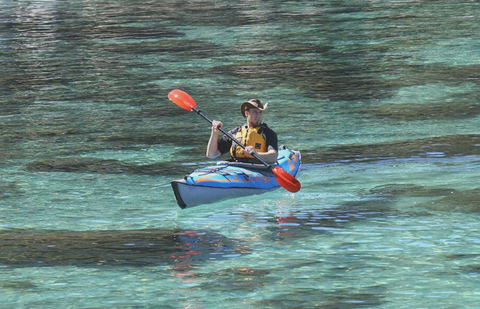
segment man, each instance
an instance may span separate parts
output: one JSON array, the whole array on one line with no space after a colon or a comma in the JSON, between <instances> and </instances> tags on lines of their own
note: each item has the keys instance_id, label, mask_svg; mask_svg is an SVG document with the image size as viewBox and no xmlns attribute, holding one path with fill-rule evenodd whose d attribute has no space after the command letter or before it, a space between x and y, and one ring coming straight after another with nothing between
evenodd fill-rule
<instances>
[{"instance_id":1,"label":"man","mask_svg":"<svg viewBox=\"0 0 480 309\"><path fill-rule=\"evenodd\" d=\"M253 157L254 152L267 163L276 163L278 152L278 141L276 133L272 130L264 123L262 123L263 116L263 112L267 107L268 103L264 105L257 99L251 99L250 101L242 103L241 108L241 113L246 118L247 123L230 131L229 132L246 147L243 149L226 136L219 139L219 128L223 127L223 123L215 120L212 123L212 132L208 143L206 155L209 158L214 158L230 151L232 160L243 162L258 163L258 160Z\"/></svg>"}]
</instances>

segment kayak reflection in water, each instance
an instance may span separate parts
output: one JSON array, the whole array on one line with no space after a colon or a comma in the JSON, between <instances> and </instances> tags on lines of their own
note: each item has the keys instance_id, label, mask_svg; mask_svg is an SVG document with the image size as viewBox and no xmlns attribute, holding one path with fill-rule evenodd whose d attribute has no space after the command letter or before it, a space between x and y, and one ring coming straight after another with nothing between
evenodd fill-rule
<instances>
[{"instance_id":1,"label":"kayak reflection in water","mask_svg":"<svg viewBox=\"0 0 480 309\"><path fill-rule=\"evenodd\" d=\"M241 108L241 113L246 118L247 123L228 132L246 147L244 149L235 143L226 135L219 139L219 128L223 127L223 123L219 121L213 120L212 125L212 131L207 147L206 156L212 159L229 152L231 156L232 161L252 163L261 163L252 155L255 153L266 162L271 164L277 162L278 148L278 141L277 134L264 123L262 122L263 118L263 111L267 109L268 103L264 105L257 99L252 99L247 102L242 103Z\"/></svg>"}]
</instances>

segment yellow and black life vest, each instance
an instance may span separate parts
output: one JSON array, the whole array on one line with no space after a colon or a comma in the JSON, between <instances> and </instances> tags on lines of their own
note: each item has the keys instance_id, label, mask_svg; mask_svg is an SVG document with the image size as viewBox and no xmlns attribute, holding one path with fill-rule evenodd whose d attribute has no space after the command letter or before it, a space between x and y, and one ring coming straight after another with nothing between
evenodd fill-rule
<instances>
[{"instance_id":1,"label":"yellow and black life vest","mask_svg":"<svg viewBox=\"0 0 480 309\"><path fill-rule=\"evenodd\" d=\"M267 148L267 143L265 135L263 134L264 128L263 126L252 128L247 128L247 126L242 126L237 133L235 137L241 143L246 146L253 146L257 152L267 152L268 146ZM233 143L230 152L231 156L235 159L240 158L253 158L253 157L244 153L242 148L235 143Z\"/></svg>"}]
</instances>

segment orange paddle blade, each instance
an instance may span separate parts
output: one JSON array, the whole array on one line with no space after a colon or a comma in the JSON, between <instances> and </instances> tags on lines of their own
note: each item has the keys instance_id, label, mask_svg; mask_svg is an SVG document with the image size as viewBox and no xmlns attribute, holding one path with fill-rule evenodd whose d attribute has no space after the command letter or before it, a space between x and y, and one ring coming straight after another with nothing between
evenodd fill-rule
<instances>
[{"instance_id":1,"label":"orange paddle blade","mask_svg":"<svg viewBox=\"0 0 480 309\"><path fill-rule=\"evenodd\" d=\"M294 192L293 193L297 192L301 189L301 185L300 182L286 171L280 167L279 166L275 166L272 170L276 177L277 182L284 188L290 192Z\"/></svg>"},{"instance_id":2,"label":"orange paddle blade","mask_svg":"<svg viewBox=\"0 0 480 309\"><path fill-rule=\"evenodd\" d=\"M187 110L192 111L192 109L197 107L197 105L193 98L187 93L179 89L175 89L175 90L170 91L168 95L168 98L177 105Z\"/></svg>"}]
</instances>

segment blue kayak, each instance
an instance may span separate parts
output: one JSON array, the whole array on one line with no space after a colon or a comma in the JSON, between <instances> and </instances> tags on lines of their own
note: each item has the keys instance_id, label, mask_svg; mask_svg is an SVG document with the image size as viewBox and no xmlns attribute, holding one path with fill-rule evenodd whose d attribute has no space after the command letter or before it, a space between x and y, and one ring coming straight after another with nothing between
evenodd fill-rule
<instances>
[{"instance_id":1,"label":"blue kayak","mask_svg":"<svg viewBox=\"0 0 480 309\"><path fill-rule=\"evenodd\" d=\"M241 163L237 162L221 161L217 165L197 169L179 180L172 181L171 183L178 205L182 208L192 207L197 205L213 203L222 200L264 193L276 189L280 186L270 168L262 164ZM299 171L301 163L301 155L299 151L287 149L284 145L279 149L277 163L272 166L279 166L295 178Z\"/></svg>"}]
</instances>

